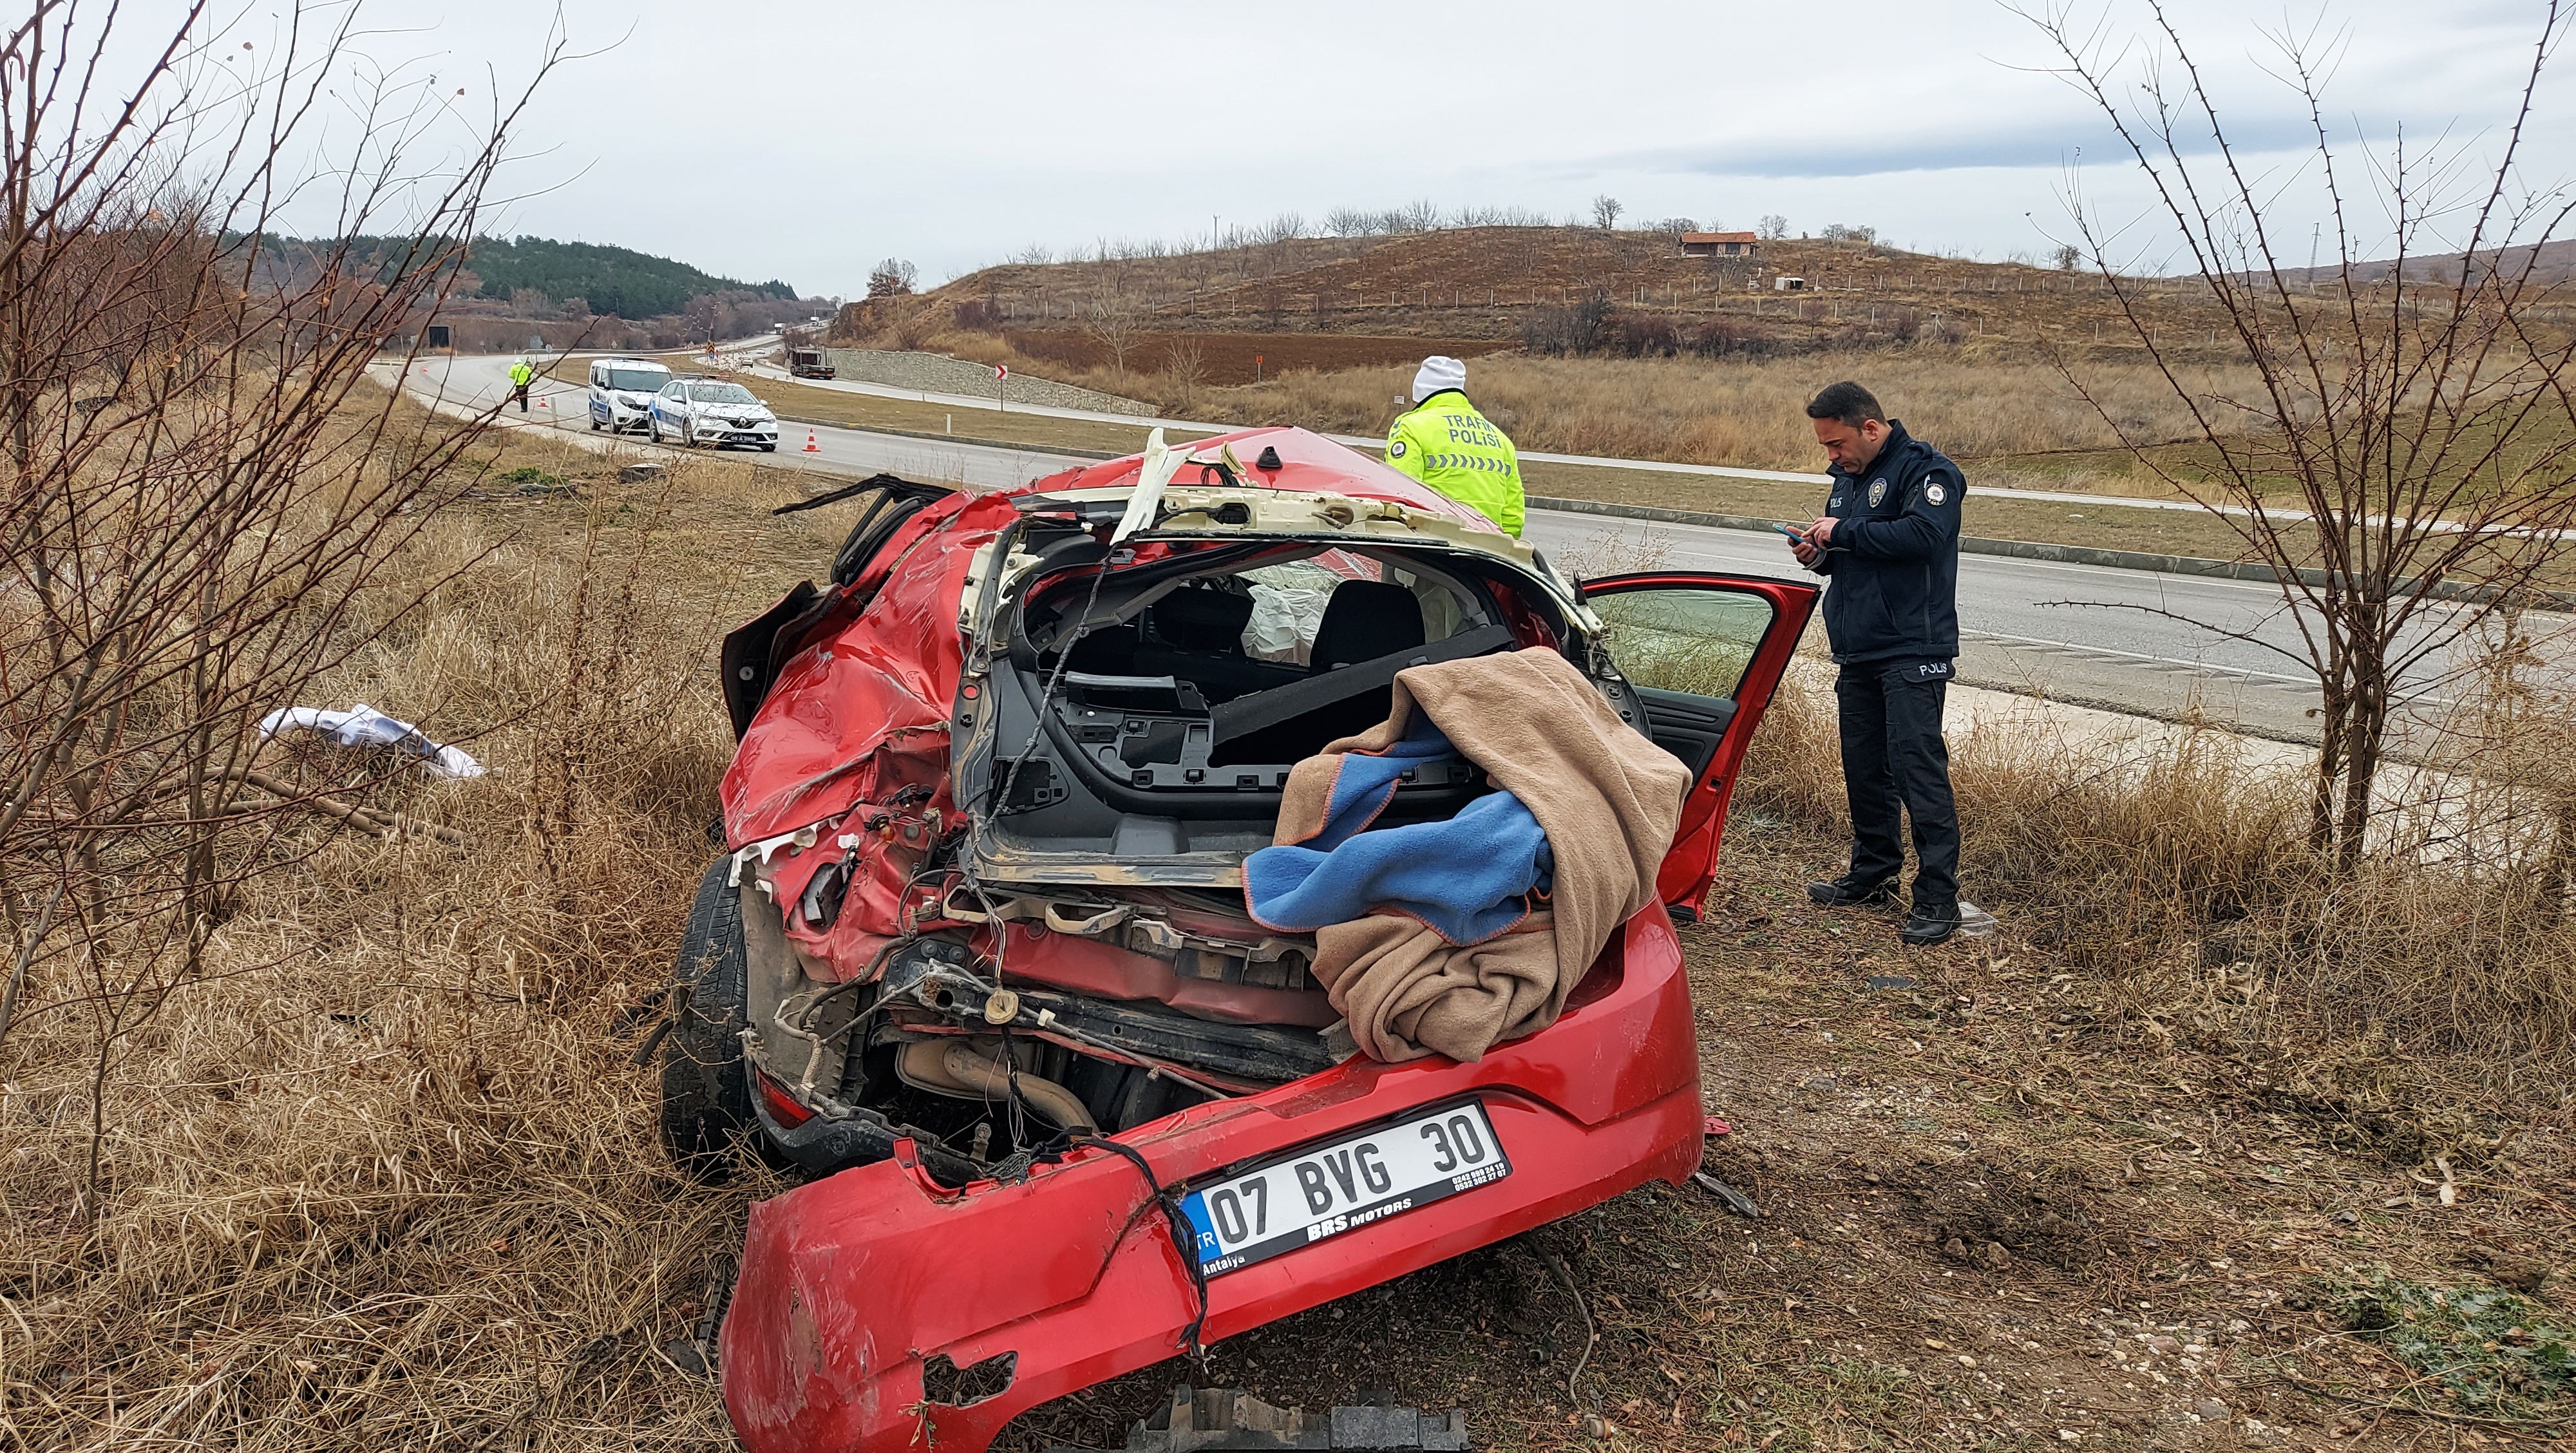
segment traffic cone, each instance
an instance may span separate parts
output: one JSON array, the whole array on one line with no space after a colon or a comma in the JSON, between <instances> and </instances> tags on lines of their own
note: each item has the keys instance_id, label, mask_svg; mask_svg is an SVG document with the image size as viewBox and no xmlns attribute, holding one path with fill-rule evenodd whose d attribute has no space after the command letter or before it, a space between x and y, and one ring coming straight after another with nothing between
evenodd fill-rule
<instances>
[{"instance_id":1,"label":"traffic cone","mask_svg":"<svg viewBox=\"0 0 2576 1453\"><path fill-rule=\"evenodd\" d=\"M550 396L539 396L537 400L537 404L539 408L550 409Z\"/></svg>"},{"instance_id":2,"label":"traffic cone","mask_svg":"<svg viewBox=\"0 0 2576 1453\"><path fill-rule=\"evenodd\" d=\"M820 453L814 429L809 428L808 441L802 452L811 453Z\"/></svg>"}]
</instances>

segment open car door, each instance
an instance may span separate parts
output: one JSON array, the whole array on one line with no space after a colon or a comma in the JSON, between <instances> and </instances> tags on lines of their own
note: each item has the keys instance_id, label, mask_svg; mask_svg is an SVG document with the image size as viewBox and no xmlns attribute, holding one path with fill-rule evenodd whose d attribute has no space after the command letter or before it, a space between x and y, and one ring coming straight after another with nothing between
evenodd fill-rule
<instances>
[{"instance_id":1,"label":"open car door","mask_svg":"<svg viewBox=\"0 0 2576 1453\"><path fill-rule=\"evenodd\" d=\"M1696 779L1658 877L1658 893L1675 919L1694 922L1711 881L1731 790L1751 738L1794 652L1821 590L1806 582L1696 571L1623 574L1583 583L1583 598L1607 625L1611 657L1636 691L1646 715L1646 735L1690 767Z\"/></svg>"}]
</instances>

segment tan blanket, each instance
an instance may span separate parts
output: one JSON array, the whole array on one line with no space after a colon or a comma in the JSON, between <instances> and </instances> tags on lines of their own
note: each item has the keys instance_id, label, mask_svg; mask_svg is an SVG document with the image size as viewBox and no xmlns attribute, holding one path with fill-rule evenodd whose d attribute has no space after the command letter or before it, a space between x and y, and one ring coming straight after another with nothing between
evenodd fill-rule
<instances>
[{"instance_id":1,"label":"tan blanket","mask_svg":"<svg viewBox=\"0 0 2576 1453\"><path fill-rule=\"evenodd\" d=\"M1436 1053L1476 1061L1492 1044L1534 1032L1555 1020L1573 988L1619 926L1652 899L1657 869L1670 845L1692 779L1684 765L1619 719L1591 682L1553 650L1532 649L1415 667L1397 674L1388 721L1335 743L1291 769L1274 842L1302 843L1321 831L1341 753L1384 750L1404 737L1416 711L1432 720L1459 750L1528 808L1548 838L1555 864L1550 909L1502 937L1462 948L1408 916L1385 912L1319 930L1315 971L1365 1054L1392 1063Z\"/></svg>"}]
</instances>

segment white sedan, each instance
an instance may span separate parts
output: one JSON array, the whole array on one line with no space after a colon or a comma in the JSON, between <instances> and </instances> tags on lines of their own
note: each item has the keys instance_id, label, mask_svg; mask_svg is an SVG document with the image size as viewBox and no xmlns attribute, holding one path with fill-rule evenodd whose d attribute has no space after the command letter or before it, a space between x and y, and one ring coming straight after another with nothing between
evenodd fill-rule
<instances>
[{"instance_id":1,"label":"white sedan","mask_svg":"<svg viewBox=\"0 0 2576 1453\"><path fill-rule=\"evenodd\" d=\"M650 401L647 429L653 442L685 445L752 445L773 453L778 448L778 427L775 415L741 384L702 377L682 377L664 386Z\"/></svg>"}]
</instances>

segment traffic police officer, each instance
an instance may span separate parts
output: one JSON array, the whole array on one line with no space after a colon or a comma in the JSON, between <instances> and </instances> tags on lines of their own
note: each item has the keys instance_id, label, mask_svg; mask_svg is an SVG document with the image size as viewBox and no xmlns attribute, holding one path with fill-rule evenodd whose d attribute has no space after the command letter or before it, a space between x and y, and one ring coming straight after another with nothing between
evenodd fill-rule
<instances>
[{"instance_id":1,"label":"traffic police officer","mask_svg":"<svg viewBox=\"0 0 2576 1453\"><path fill-rule=\"evenodd\" d=\"M1518 538L1524 523L1524 491L1515 448L1507 436L1473 407L1463 390L1465 370L1462 360L1434 355L1423 362L1412 387L1413 408L1392 423L1384 461L1450 499L1475 507L1506 533Z\"/></svg>"},{"instance_id":2,"label":"traffic police officer","mask_svg":"<svg viewBox=\"0 0 2576 1453\"><path fill-rule=\"evenodd\" d=\"M1801 564L1830 578L1822 609L1837 677L1840 741L1853 836L1849 871L1841 878L1809 885L1811 899L1831 907L1889 902L1902 867L1900 810L1910 816L1917 863L1911 914L1900 936L1911 945L1946 941L1960 926L1957 875L1960 835L1940 721L1958 644L1956 581L1964 479L1956 464L1885 417L1877 399L1855 382L1838 382L1821 391L1805 410L1831 463L1828 509L1792 546Z\"/></svg>"},{"instance_id":3,"label":"traffic police officer","mask_svg":"<svg viewBox=\"0 0 2576 1453\"><path fill-rule=\"evenodd\" d=\"M515 360L508 372L514 398L521 413L528 413L528 399L535 372L529 360L523 356Z\"/></svg>"}]
</instances>

